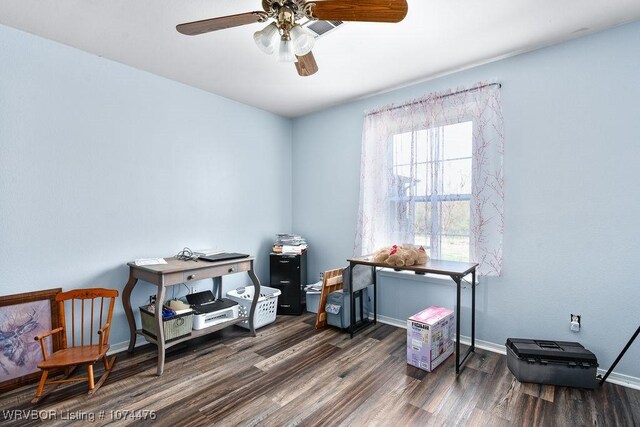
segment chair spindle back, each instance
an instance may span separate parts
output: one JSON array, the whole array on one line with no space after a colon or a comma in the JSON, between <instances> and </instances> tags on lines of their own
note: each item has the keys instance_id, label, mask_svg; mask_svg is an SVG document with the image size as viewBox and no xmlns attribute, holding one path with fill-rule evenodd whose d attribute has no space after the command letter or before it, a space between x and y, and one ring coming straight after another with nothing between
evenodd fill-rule
<instances>
[{"instance_id":1,"label":"chair spindle back","mask_svg":"<svg viewBox=\"0 0 640 427\"><path fill-rule=\"evenodd\" d=\"M60 325L67 325L70 320L71 327L64 326L64 332L62 336L62 348L69 348L68 337L71 341L71 347L93 345L95 334L99 335L97 343L101 347L108 344L110 327L104 331L104 336L100 335L104 327L111 324L115 300L118 295L118 290L98 288L88 288L59 293L56 297L58 304ZM69 306L69 311L65 313L65 305ZM79 340L75 339L79 334Z\"/></svg>"}]
</instances>

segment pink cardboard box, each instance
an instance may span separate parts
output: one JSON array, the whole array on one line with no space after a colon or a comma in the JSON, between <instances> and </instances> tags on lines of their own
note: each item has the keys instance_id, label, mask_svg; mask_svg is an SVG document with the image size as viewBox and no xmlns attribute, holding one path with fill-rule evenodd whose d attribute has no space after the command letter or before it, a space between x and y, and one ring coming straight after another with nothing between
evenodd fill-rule
<instances>
[{"instance_id":1,"label":"pink cardboard box","mask_svg":"<svg viewBox=\"0 0 640 427\"><path fill-rule=\"evenodd\" d=\"M416 367L430 372L443 362L453 353L455 330L454 312L450 309L441 307L432 306L410 317L407 322L407 363Z\"/></svg>"}]
</instances>

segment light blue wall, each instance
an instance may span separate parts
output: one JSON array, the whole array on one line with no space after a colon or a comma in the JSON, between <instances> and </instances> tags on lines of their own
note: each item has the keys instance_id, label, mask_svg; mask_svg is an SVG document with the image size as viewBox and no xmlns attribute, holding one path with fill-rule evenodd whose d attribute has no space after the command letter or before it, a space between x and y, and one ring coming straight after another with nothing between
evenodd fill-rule
<instances>
[{"instance_id":1,"label":"light blue wall","mask_svg":"<svg viewBox=\"0 0 640 427\"><path fill-rule=\"evenodd\" d=\"M291 120L259 110L0 25L0 295L57 287L65 289L98 285L122 290L128 274L126 263L136 258L171 256L187 245L192 248L215 247L258 255L256 270L263 283L268 279L268 253L275 233L289 230L291 223ZM112 343L128 340L128 328L119 302L111 336ZM147 284L139 284L132 303L141 305L154 288ZM250 283L245 274L225 278L225 289Z\"/></svg>"},{"instance_id":2,"label":"light blue wall","mask_svg":"<svg viewBox=\"0 0 640 427\"><path fill-rule=\"evenodd\" d=\"M607 369L640 322L640 287L636 279L640 253L640 199L636 195L640 176L640 23L636 23L468 70L296 119L293 125L293 229L309 238L309 276L315 278L320 271L344 265L352 251L358 210L360 146L364 110L411 99L425 94L494 78L501 83L506 136L504 164L506 190L505 201L504 270L501 278L484 280L478 289L478 338L501 345L510 336L579 341L597 355L602 367ZM432 303L453 307L455 300L452 286L423 284L385 277L380 285L380 314L401 320ZM615 371L640 378L640 342L635 343ZM569 331L569 313L581 314L583 327L578 335ZM469 290L464 291L463 319L469 319ZM469 327L465 326L462 333L470 335Z\"/></svg>"}]
</instances>

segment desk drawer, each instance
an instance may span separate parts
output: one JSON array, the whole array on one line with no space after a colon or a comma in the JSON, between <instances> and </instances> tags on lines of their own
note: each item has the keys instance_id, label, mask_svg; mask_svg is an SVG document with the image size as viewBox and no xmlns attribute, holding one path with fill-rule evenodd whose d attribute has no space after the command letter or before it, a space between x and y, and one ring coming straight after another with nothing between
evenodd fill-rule
<instances>
[{"instance_id":1,"label":"desk drawer","mask_svg":"<svg viewBox=\"0 0 640 427\"><path fill-rule=\"evenodd\" d=\"M239 272L249 271L250 267L249 261L244 263L240 263L228 264L220 266L216 266L183 272L183 281L184 283L192 281L200 280L223 276L229 274L233 274Z\"/></svg>"}]
</instances>

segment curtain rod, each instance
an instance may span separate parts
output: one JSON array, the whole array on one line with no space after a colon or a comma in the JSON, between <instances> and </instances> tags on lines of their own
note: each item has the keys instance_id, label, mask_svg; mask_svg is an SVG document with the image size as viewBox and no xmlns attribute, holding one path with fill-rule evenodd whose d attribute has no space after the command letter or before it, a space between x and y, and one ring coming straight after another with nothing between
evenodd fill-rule
<instances>
[{"instance_id":1,"label":"curtain rod","mask_svg":"<svg viewBox=\"0 0 640 427\"><path fill-rule=\"evenodd\" d=\"M445 98L451 96L469 92L492 86L498 86L498 88L501 88L501 83L488 83L484 84L470 88L450 93L439 95L432 99L440 99ZM417 100L400 105L388 108L383 108L371 111L365 115L371 115L376 114L387 111L403 108L407 106L414 105L422 102L422 98L421 100Z\"/></svg>"}]
</instances>

